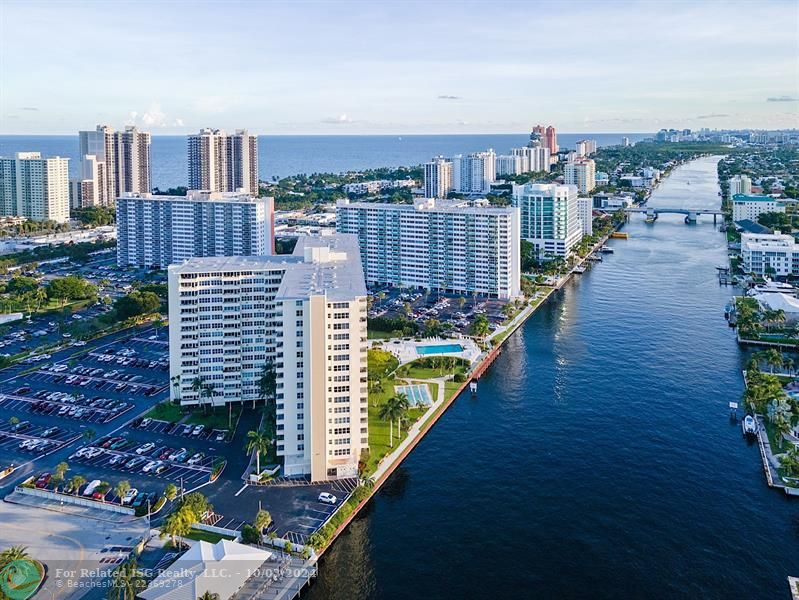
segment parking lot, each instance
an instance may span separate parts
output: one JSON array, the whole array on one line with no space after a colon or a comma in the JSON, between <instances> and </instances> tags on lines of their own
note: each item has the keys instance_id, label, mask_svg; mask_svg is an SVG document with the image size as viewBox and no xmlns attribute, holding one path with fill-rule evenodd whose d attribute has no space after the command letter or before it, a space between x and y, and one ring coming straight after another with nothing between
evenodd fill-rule
<instances>
[{"instance_id":1,"label":"parking lot","mask_svg":"<svg viewBox=\"0 0 799 600\"><path fill-rule=\"evenodd\" d=\"M69 464L82 465L80 469L91 473L95 477L107 480L127 479L136 487L140 486L152 488L158 481L157 489L163 489L167 482L189 490L209 481L214 466L224 462L224 458L208 449L164 444L162 440L149 441L138 437L135 431L127 430L118 435L104 437L72 453L68 458Z\"/></svg>"},{"instance_id":2,"label":"parking lot","mask_svg":"<svg viewBox=\"0 0 799 600\"><path fill-rule=\"evenodd\" d=\"M380 287L369 291L373 301L368 317L406 318L413 321L422 328L427 320L433 319L438 321L452 332L468 333L468 329L477 314L485 315L493 328L504 321L503 308L508 302L494 298L475 297L434 291L426 294L420 290L390 287Z\"/></svg>"},{"instance_id":3,"label":"parking lot","mask_svg":"<svg viewBox=\"0 0 799 600\"><path fill-rule=\"evenodd\" d=\"M12 464L20 464L36 458L47 456L80 438L81 433L77 430L39 424L34 424L26 420L20 420L16 425L6 421L0 422L0 453L4 459Z\"/></svg>"}]
</instances>

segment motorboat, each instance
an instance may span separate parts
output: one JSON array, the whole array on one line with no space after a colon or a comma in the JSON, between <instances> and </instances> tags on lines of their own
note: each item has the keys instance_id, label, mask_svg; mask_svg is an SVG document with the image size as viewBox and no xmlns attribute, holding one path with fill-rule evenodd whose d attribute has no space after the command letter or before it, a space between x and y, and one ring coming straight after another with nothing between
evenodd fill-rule
<instances>
[{"instance_id":1,"label":"motorboat","mask_svg":"<svg viewBox=\"0 0 799 600\"><path fill-rule=\"evenodd\" d=\"M576 265L572 270L572 272L578 274L582 274L586 272L586 267L582 265Z\"/></svg>"},{"instance_id":2,"label":"motorboat","mask_svg":"<svg viewBox=\"0 0 799 600\"><path fill-rule=\"evenodd\" d=\"M742 427L744 435L749 436L753 436L757 435L758 429L758 423L756 418L752 414L747 414L742 423Z\"/></svg>"},{"instance_id":3,"label":"motorboat","mask_svg":"<svg viewBox=\"0 0 799 600\"><path fill-rule=\"evenodd\" d=\"M614 251L615 250L611 247L606 245L603 245L600 249L601 252L604 253L613 253Z\"/></svg>"},{"instance_id":4,"label":"motorboat","mask_svg":"<svg viewBox=\"0 0 799 600\"><path fill-rule=\"evenodd\" d=\"M753 296L766 293L776 293L793 294L798 290L791 284L766 279L765 283L756 285L747 291L747 295Z\"/></svg>"}]
</instances>

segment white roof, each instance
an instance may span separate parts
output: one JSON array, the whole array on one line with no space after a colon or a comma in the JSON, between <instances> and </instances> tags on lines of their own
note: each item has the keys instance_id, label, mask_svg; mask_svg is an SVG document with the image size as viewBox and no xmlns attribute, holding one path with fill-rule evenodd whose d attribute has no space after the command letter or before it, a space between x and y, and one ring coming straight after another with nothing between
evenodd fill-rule
<instances>
[{"instance_id":1,"label":"white roof","mask_svg":"<svg viewBox=\"0 0 799 600\"><path fill-rule=\"evenodd\" d=\"M766 307L771 310L783 310L786 315L791 314L799 314L799 299L790 295L782 293L764 293L753 296L761 306Z\"/></svg>"},{"instance_id":2,"label":"white roof","mask_svg":"<svg viewBox=\"0 0 799 600\"><path fill-rule=\"evenodd\" d=\"M197 542L151 583L147 589L137 595L144 600L196 600L207 591L219 595L220 600L226 600L235 594L273 553L226 540L221 540L214 545L204 541Z\"/></svg>"}]
</instances>

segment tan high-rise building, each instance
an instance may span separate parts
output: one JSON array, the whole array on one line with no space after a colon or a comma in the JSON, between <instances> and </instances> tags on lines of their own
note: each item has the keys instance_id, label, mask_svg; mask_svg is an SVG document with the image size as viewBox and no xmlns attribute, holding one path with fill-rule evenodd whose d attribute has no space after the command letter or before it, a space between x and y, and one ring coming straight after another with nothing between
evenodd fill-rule
<instances>
[{"instance_id":1,"label":"tan high-rise building","mask_svg":"<svg viewBox=\"0 0 799 600\"><path fill-rule=\"evenodd\" d=\"M151 135L132 126L126 127L124 131L116 132L110 126L98 125L94 131L79 131L79 147L81 159L81 177L72 183L72 206L113 206L116 198L126 192L145 193L150 192L152 181L150 159Z\"/></svg>"},{"instance_id":2,"label":"tan high-rise building","mask_svg":"<svg viewBox=\"0 0 799 600\"><path fill-rule=\"evenodd\" d=\"M424 182L425 196L429 198L446 198L448 194L453 188L453 166L452 161L440 156L434 158L429 162L424 164Z\"/></svg>"},{"instance_id":3,"label":"tan high-rise building","mask_svg":"<svg viewBox=\"0 0 799 600\"><path fill-rule=\"evenodd\" d=\"M564 183L567 185L575 185L581 194L589 194L596 186L596 181L595 160L582 157L577 157L572 161L567 163L564 168Z\"/></svg>"},{"instance_id":4,"label":"tan high-rise building","mask_svg":"<svg viewBox=\"0 0 799 600\"><path fill-rule=\"evenodd\" d=\"M249 135L246 130L237 130L231 136L221 130L206 129L188 137L188 189L224 192L244 191L255 196L259 194L257 136Z\"/></svg>"},{"instance_id":5,"label":"tan high-rise building","mask_svg":"<svg viewBox=\"0 0 799 600\"><path fill-rule=\"evenodd\" d=\"M259 383L267 367L275 371L276 452L283 459L282 476L309 476L312 481L357 477L362 451L368 448L367 348L367 295L356 236L338 235L299 238L292 255L248 256L195 258L168 267L170 320L169 345L173 400L185 405L244 403L261 399ZM197 392L197 380L213 392L209 395Z\"/></svg>"}]
</instances>

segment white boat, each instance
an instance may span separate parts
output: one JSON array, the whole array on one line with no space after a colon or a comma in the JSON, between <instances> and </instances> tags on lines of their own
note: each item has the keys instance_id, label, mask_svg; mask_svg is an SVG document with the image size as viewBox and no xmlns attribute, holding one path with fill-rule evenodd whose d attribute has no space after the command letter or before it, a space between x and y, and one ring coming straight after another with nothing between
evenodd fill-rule
<instances>
[{"instance_id":1,"label":"white boat","mask_svg":"<svg viewBox=\"0 0 799 600\"><path fill-rule=\"evenodd\" d=\"M753 296L765 293L778 293L791 294L796 292L797 288L787 283L773 281L767 278L764 284L755 286L746 292L748 296Z\"/></svg>"},{"instance_id":2,"label":"white boat","mask_svg":"<svg viewBox=\"0 0 799 600\"><path fill-rule=\"evenodd\" d=\"M474 394L477 392L477 382L475 381L471 381L469 385L471 393Z\"/></svg>"},{"instance_id":3,"label":"white boat","mask_svg":"<svg viewBox=\"0 0 799 600\"><path fill-rule=\"evenodd\" d=\"M742 427L744 435L753 436L757 434L758 428L758 423L756 419L753 415L746 415L742 423Z\"/></svg>"},{"instance_id":4,"label":"white boat","mask_svg":"<svg viewBox=\"0 0 799 600\"><path fill-rule=\"evenodd\" d=\"M613 253L614 251L615 250L611 247L606 245L603 245L600 249L601 252L604 253Z\"/></svg>"},{"instance_id":5,"label":"white boat","mask_svg":"<svg viewBox=\"0 0 799 600\"><path fill-rule=\"evenodd\" d=\"M572 271L575 273L579 274L583 274L587 270L585 266L581 265L578 265L574 267Z\"/></svg>"}]
</instances>

